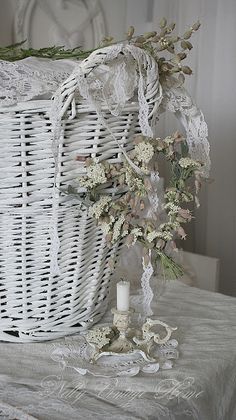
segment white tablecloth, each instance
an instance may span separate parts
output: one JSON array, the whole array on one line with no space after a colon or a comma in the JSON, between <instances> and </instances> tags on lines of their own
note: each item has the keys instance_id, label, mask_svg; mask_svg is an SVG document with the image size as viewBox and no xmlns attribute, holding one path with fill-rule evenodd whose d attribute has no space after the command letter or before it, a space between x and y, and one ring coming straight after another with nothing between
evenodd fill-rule
<instances>
[{"instance_id":1,"label":"white tablecloth","mask_svg":"<svg viewBox=\"0 0 236 420\"><path fill-rule=\"evenodd\" d=\"M102 378L82 377L73 369L62 366L51 358L52 352L58 346L76 338L69 338L51 342L24 344L0 343L0 419L48 419L59 420L98 419L131 420L135 419L212 420L236 420L236 299L229 297L189 287L176 281L168 283L165 291L154 306L154 315L173 326L179 326L174 336L179 342L180 355L172 369L158 372L154 375L146 375L130 378Z\"/></svg>"}]
</instances>

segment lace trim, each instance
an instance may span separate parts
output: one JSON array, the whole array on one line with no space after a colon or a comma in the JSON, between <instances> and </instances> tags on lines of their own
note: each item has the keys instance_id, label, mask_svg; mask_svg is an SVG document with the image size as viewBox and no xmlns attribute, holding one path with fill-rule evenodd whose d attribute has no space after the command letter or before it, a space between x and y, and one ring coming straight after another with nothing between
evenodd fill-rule
<instances>
[{"instance_id":1,"label":"lace trim","mask_svg":"<svg viewBox=\"0 0 236 420\"><path fill-rule=\"evenodd\" d=\"M13 105L19 102L28 101L42 95L49 99L55 91L70 74L78 63L68 60L61 60L55 61L35 58L27 58L18 62L8 62L0 60L0 106L6 106Z\"/></svg>"},{"instance_id":2,"label":"lace trim","mask_svg":"<svg viewBox=\"0 0 236 420\"><path fill-rule=\"evenodd\" d=\"M205 165L202 170L204 177L209 177L210 168L211 164L209 155L210 147L207 137L208 137L208 129L202 112L196 105L187 91L182 87L169 89L165 87L163 90L163 99L162 106L164 110L168 110L175 114L182 124L185 129L187 142L189 147L189 151L192 158L201 162Z\"/></svg>"},{"instance_id":3,"label":"lace trim","mask_svg":"<svg viewBox=\"0 0 236 420\"><path fill-rule=\"evenodd\" d=\"M150 285L150 281L154 271L153 268L151 261L151 249L149 252L150 261L146 267L143 260L143 269L144 271L141 278L141 285L143 293L143 310L144 314L143 315L144 317L148 316L153 315L153 312L151 308L151 303L154 295L152 289Z\"/></svg>"}]
</instances>

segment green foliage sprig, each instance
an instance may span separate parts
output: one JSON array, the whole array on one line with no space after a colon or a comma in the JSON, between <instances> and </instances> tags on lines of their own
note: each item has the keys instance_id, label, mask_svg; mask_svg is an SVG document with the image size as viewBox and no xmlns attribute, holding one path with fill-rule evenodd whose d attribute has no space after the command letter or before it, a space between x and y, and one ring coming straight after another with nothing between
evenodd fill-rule
<instances>
[{"instance_id":1,"label":"green foliage sprig","mask_svg":"<svg viewBox=\"0 0 236 420\"><path fill-rule=\"evenodd\" d=\"M3 60L12 62L21 60L26 58L31 57L45 58L54 60L65 59L78 59L80 60L88 57L90 53L95 50L83 51L80 46L72 49L65 49L64 46L55 46L47 47L39 49L27 48L23 48L23 46L26 41L22 41L22 42L8 46L4 47L0 47L0 59Z\"/></svg>"},{"instance_id":2,"label":"green foliage sprig","mask_svg":"<svg viewBox=\"0 0 236 420\"><path fill-rule=\"evenodd\" d=\"M175 27L174 23L169 24L164 17L160 22L158 31L154 31L135 36L135 29L131 26L126 34L125 40L117 41L112 37L105 37L97 48L85 51L79 46L72 49L66 49L62 46L52 46L39 49L28 48L24 48L25 41L5 47L0 47L0 59L7 61L17 61L29 57L34 57L51 59L55 60L62 59L68 59L81 60L88 57L90 53L99 48L123 42L127 42L146 50L156 59L158 63L161 82L165 82L169 85L178 84L180 85L184 83L186 75L191 75L192 71L190 67L183 64L183 62L192 48L192 44L189 40L193 34L199 29L200 23L196 22L184 32L181 36L173 34ZM167 57L166 53L170 54Z\"/></svg>"}]
</instances>

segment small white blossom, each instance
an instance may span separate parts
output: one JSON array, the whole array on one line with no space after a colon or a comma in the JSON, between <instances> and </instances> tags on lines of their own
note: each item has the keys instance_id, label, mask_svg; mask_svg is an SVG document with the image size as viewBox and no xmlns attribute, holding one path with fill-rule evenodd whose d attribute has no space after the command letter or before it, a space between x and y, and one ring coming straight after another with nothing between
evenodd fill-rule
<instances>
[{"instance_id":1,"label":"small white blossom","mask_svg":"<svg viewBox=\"0 0 236 420\"><path fill-rule=\"evenodd\" d=\"M136 194L139 195L145 195L146 192L143 179L136 177L131 168L127 168L125 176L126 178L126 182L129 187L131 191L136 191Z\"/></svg>"},{"instance_id":2,"label":"small white blossom","mask_svg":"<svg viewBox=\"0 0 236 420\"><path fill-rule=\"evenodd\" d=\"M137 228L134 228L132 229L131 234L132 234L137 237L142 236L142 232L141 229L136 227Z\"/></svg>"},{"instance_id":3,"label":"small white blossom","mask_svg":"<svg viewBox=\"0 0 236 420\"><path fill-rule=\"evenodd\" d=\"M179 196L179 195L178 191L174 190L169 190L164 194L164 198L170 200L170 201L174 201L178 200Z\"/></svg>"},{"instance_id":4,"label":"small white blossom","mask_svg":"<svg viewBox=\"0 0 236 420\"><path fill-rule=\"evenodd\" d=\"M179 161L179 165L183 168L187 168L191 167L196 168L200 168L201 166L202 165L198 162L188 157L184 157L186 158L181 158Z\"/></svg>"},{"instance_id":5,"label":"small white blossom","mask_svg":"<svg viewBox=\"0 0 236 420\"><path fill-rule=\"evenodd\" d=\"M92 164L88 166L87 171L87 178L85 179L81 179L80 182L81 186L89 187L93 187L97 185L105 183L107 180L104 165L100 163L97 163L97 160L94 160Z\"/></svg>"},{"instance_id":6,"label":"small white blossom","mask_svg":"<svg viewBox=\"0 0 236 420\"><path fill-rule=\"evenodd\" d=\"M189 202L193 200L193 195L190 193L188 193L182 192L181 195L182 200L185 202Z\"/></svg>"},{"instance_id":7,"label":"small white blossom","mask_svg":"<svg viewBox=\"0 0 236 420\"><path fill-rule=\"evenodd\" d=\"M174 139L170 136L167 136L163 141L167 144L169 145L174 143Z\"/></svg>"},{"instance_id":8,"label":"small white blossom","mask_svg":"<svg viewBox=\"0 0 236 420\"><path fill-rule=\"evenodd\" d=\"M163 232L165 231L169 231L174 230L179 223L180 222L174 221L170 221L165 223L160 224L159 229L163 231Z\"/></svg>"},{"instance_id":9,"label":"small white blossom","mask_svg":"<svg viewBox=\"0 0 236 420\"><path fill-rule=\"evenodd\" d=\"M147 240L149 243L154 242L152 241L158 237L158 232L154 230L154 231L151 232L147 234Z\"/></svg>"},{"instance_id":10,"label":"small white blossom","mask_svg":"<svg viewBox=\"0 0 236 420\"><path fill-rule=\"evenodd\" d=\"M110 223L107 223L105 222L100 225L100 226L104 234L107 235L110 231Z\"/></svg>"},{"instance_id":11,"label":"small white blossom","mask_svg":"<svg viewBox=\"0 0 236 420\"><path fill-rule=\"evenodd\" d=\"M104 210L106 210L108 205L111 200L111 197L107 196L101 196L99 200L89 208L89 216L91 217L95 217L97 220L101 216Z\"/></svg>"},{"instance_id":12,"label":"small white blossom","mask_svg":"<svg viewBox=\"0 0 236 420\"><path fill-rule=\"evenodd\" d=\"M125 220L125 217L122 213L118 220L114 223L113 231L113 235L112 240L113 242L117 241L119 237L121 232L121 228Z\"/></svg>"},{"instance_id":13,"label":"small white blossom","mask_svg":"<svg viewBox=\"0 0 236 420\"><path fill-rule=\"evenodd\" d=\"M132 243L133 246L136 242L139 236L140 238L142 235L142 230L139 228L133 228L130 233L133 235L134 239Z\"/></svg>"},{"instance_id":14,"label":"small white blossom","mask_svg":"<svg viewBox=\"0 0 236 420\"><path fill-rule=\"evenodd\" d=\"M169 202L170 203L166 203L164 206L164 210L165 209L169 210L168 209L173 213L178 213L178 212L180 209L181 208L173 203Z\"/></svg>"},{"instance_id":15,"label":"small white blossom","mask_svg":"<svg viewBox=\"0 0 236 420\"><path fill-rule=\"evenodd\" d=\"M158 238L162 239L166 241L168 241L172 239L173 237L173 233L172 233L168 231L163 231L165 232L158 232Z\"/></svg>"},{"instance_id":16,"label":"small white blossom","mask_svg":"<svg viewBox=\"0 0 236 420\"><path fill-rule=\"evenodd\" d=\"M148 163L152 158L154 154L154 150L153 146L149 143L143 142L139 142L135 147L135 152L137 160L141 162Z\"/></svg>"}]
</instances>

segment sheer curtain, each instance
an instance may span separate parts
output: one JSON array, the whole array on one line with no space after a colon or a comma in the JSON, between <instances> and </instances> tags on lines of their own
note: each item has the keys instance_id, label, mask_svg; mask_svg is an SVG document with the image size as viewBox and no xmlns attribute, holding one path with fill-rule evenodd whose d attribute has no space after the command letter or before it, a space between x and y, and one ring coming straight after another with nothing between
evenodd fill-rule
<instances>
[{"instance_id":1,"label":"sheer curtain","mask_svg":"<svg viewBox=\"0 0 236 420\"><path fill-rule=\"evenodd\" d=\"M190 64L195 74L188 79L188 88L205 115L209 128L209 137L211 148L212 169L211 174L212 182L203 186L201 197L201 207L196 213L196 219L190 232L191 240L188 244L188 248L196 252L220 258L221 266L221 274L220 291L229 294L236 295L236 181L236 89L235 85L236 51L235 43L236 37L236 0L231 0L133 0L127 0L127 22L136 24L139 31L157 27L158 21L164 16L177 23L177 29L182 33L188 25L200 19L202 26L199 32L193 36L194 48L189 56ZM161 124L160 129L168 133L176 129L176 123L168 115Z\"/></svg>"}]
</instances>

